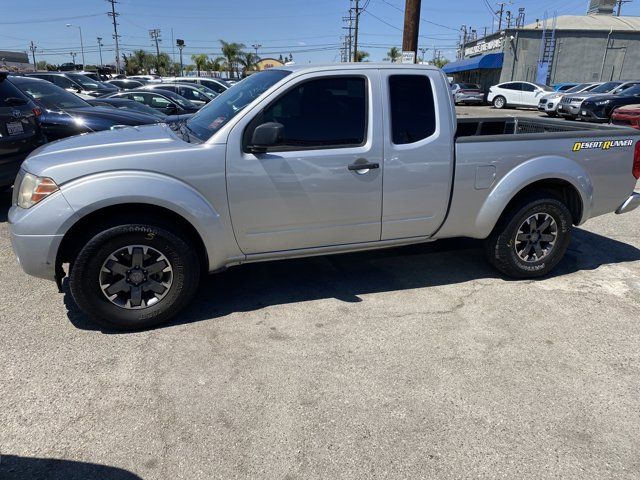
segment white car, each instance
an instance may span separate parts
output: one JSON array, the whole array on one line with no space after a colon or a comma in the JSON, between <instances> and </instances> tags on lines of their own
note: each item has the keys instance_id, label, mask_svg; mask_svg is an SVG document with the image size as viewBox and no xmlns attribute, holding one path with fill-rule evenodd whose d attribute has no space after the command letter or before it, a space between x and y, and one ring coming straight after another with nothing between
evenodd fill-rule
<instances>
[{"instance_id":1,"label":"white car","mask_svg":"<svg viewBox=\"0 0 640 480\"><path fill-rule=\"evenodd\" d=\"M227 90L230 86L228 82L224 81L223 79L212 77L188 77L184 76L182 77L166 77L162 79L163 83L187 83L201 85L206 87L214 91L215 93L220 94Z\"/></svg>"},{"instance_id":2,"label":"white car","mask_svg":"<svg viewBox=\"0 0 640 480\"><path fill-rule=\"evenodd\" d=\"M561 100L566 95L575 93L588 92L602 83L582 83L563 91L558 91L544 95L540 100L538 106L538 110L545 113L551 117L556 117L558 114L557 110Z\"/></svg>"},{"instance_id":3,"label":"white car","mask_svg":"<svg viewBox=\"0 0 640 480\"><path fill-rule=\"evenodd\" d=\"M486 100L496 108L501 109L507 107L514 107L518 106L531 107L537 107L541 98L546 94L554 92L553 88L549 86L531 82L506 82L491 87Z\"/></svg>"}]
</instances>

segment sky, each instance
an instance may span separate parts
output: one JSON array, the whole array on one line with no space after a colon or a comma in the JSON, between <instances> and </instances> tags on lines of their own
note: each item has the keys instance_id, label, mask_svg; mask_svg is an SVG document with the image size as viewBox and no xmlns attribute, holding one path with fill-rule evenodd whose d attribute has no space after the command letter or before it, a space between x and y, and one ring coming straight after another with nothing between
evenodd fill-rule
<instances>
[{"instance_id":1,"label":"sky","mask_svg":"<svg viewBox=\"0 0 640 480\"><path fill-rule=\"evenodd\" d=\"M339 61L345 24L342 20L355 0L118 0L117 7L121 48L126 54L136 49L155 50L149 35L149 29L161 29L160 49L178 59L178 50L173 46L177 37L185 40L184 60L187 65L192 54L206 53L213 59L220 55L219 39L243 43L249 48L254 44L261 45L257 51L262 58L293 54L295 63L315 63ZM0 50L28 51L30 40L36 45L36 59L58 64L71 61L70 51L77 52L76 62L81 64L80 26L82 30L86 64L99 64L97 37L102 37L104 63L114 63L113 27L107 13L111 5L104 0L0 0ZM497 0L422 0L419 47L427 48L426 57L431 58L435 49L440 51L445 58L454 59L460 28L464 24L483 32L485 27L490 31L496 28L496 18L492 11L498 9ZM359 49L370 53L370 61L381 61L391 46L401 47L404 0L360 0L360 6L367 6L360 18ZM531 23L548 11L551 16L555 10L560 15L580 15L586 12L588 0L512 0L505 10L512 10L515 18L519 7L525 7L526 23ZM623 5L623 15L640 16L640 0Z\"/></svg>"}]
</instances>

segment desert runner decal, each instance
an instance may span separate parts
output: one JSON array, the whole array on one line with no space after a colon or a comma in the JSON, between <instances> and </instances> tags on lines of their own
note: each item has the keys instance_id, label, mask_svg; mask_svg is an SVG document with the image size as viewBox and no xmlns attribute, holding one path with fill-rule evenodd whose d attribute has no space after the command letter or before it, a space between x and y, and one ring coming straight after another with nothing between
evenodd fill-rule
<instances>
[{"instance_id":1,"label":"desert runner decal","mask_svg":"<svg viewBox=\"0 0 640 480\"><path fill-rule=\"evenodd\" d=\"M572 149L573 152L577 152L584 149L600 149L607 150L612 148L629 147L633 145L633 139L627 139L625 140L608 140L602 141L580 142L575 143Z\"/></svg>"}]
</instances>

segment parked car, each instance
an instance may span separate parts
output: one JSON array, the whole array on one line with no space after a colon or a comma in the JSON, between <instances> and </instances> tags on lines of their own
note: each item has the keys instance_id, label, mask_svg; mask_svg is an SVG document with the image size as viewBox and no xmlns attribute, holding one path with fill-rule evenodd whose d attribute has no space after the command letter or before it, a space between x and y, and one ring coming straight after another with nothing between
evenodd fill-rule
<instances>
[{"instance_id":1,"label":"parked car","mask_svg":"<svg viewBox=\"0 0 640 480\"><path fill-rule=\"evenodd\" d=\"M105 98L123 98L137 101L157 110L166 115L174 115L191 114L197 112L201 107L195 104L171 91L163 90L149 90L137 89L128 91L121 92L111 95Z\"/></svg>"},{"instance_id":2,"label":"parked car","mask_svg":"<svg viewBox=\"0 0 640 480\"><path fill-rule=\"evenodd\" d=\"M488 102L493 104L494 108L498 109L521 106L528 107L537 107L540 99L545 94L553 92L553 90L550 86L529 82L506 82L490 87L487 99Z\"/></svg>"},{"instance_id":3,"label":"parked car","mask_svg":"<svg viewBox=\"0 0 640 480\"><path fill-rule=\"evenodd\" d=\"M640 129L640 103L634 104L616 108L613 112L611 118L611 123L615 125L625 126L629 126L636 129Z\"/></svg>"},{"instance_id":4,"label":"parked car","mask_svg":"<svg viewBox=\"0 0 640 480\"><path fill-rule=\"evenodd\" d=\"M43 144L45 140L37 120L41 113L40 109L27 97L8 80L6 72L0 72L0 191L12 185L22 162L30 152Z\"/></svg>"},{"instance_id":5,"label":"parked car","mask_svg":"<svg viewBox=\"0 0 640 480\"><path fill-rule=\"evenodd\" d=\"M196 105L201 107L208 103L218 95L218 94L204 86L193 84L171 83L162 83L158 84L148 84L141 88L144 90L156 91L160 90L173 92L190 101Z\"/></svg>"},{"instance_id":6,"label":"parked car","mask_svg":"<svg viewBox=\"0 0 640 480\"><path fill-rule=\"evenodd\" d=\"M452 93L455 104L482 104L484 101L484 94L479 84L465 83L454 83L452 86Z\"/></svg>"},{"instance_id":7,"label":"parked car","mask_svg":"<svg viewBox=\"0 0 640 480\"><path fill-rule=\"evenodd\" d=\"M230 88L231 85L224 80L219 78L209 77L187 77L183 76L181 77L171 77L163 78L163 83L189 83L202 85L219 94Z\"/></svg>"},{"instance_id":8,"label":"parked car","mask_svg":"<svg viewBox=\"0 0 640 480\"><path fill-rule=\"evenodd\" d=\"M73 72L38 72L25 74L26 76L38 78L48 81L64 89L73 93L79 94L85 98L90 97L97 97L103 95L114 93L113 88L108 87L102 82L91 79L83 75Z\"/></svg>"},{"instance_id":9,"label":"parked car","mask_svg":"<svg viewBox=\"0 0 640 480\"><path fill-rule=\"evenodd\" d=\"M593 96L609 93L615 94L620 92L637 84L639 82L631 81L626 82L618 81L609 81L601 84L589 91L565 95L561 100L558 106L557 113L563 117L569 119L575 119L579 117L581 104L586 99Z\"/></svg>"},{"instance_id":10,"label":"parked car","mask_svg":"<svg viewBox=\"0 0 640 480\"><path fill-rule=\"evenodd\" d=\"M235 264L403 245L460 236L484 239L487 258L503 274L520 279L548 275L563 257L571 239L571 227L608 212L625 213L640 206L640 193L633 192L640 175L640 130L527 118L479 118L456 121L448 80L438 68L418 65L341 64L323 67L287 66L253 74L212 101L175 133L163 124L75 137L42 147L25 161L16 184L16 194L9 215L12 244L23 269L30 274L62 283L67 263L70 292L81 309L98 322L120 329L147 328L169 320L184 308L195 294L201 273L218 271Z\"/></svg>"},{"instance_id":11,"label":"parked car","mask_svg":"<svg viewBox=\"0 0 640 480\"><path fill-rule=\"evenodd\" d=\"M113 85L118 88L122 90L129 90L142 88L145 84L137 80L127 79L114 79L112 80L108 80L106 83Z\"/></svg>"},{"instance_id":12,"label":"parked car","mask_svg":"<svg viewBox=\"0 0 640 480\"><path fill-rule=\"evenodd\" d=\"M87 101L93 106L107 106L126 111L131 111L148 115L155 117L160 121L171 125L183 123L190 118L193 114L173 115L166 115L155 109L137 101L123 98L102 98Z\"/></svg>"},{"instance_id":13,"label":"parked car","mask_svg":"<svg viewBox=\"0 0 640 480\"><path fill-rule=\"evenodd\" d=\"M570 83L563 83L553 84L552 87L554 91L559 92L566 92L571 89L581 84L577 83L574 83L568 82Z\"/></svg>"},{"instance_id":14,"label":"parked car","mask_svg":"<svg viewBox=\"0 0 640 480\"><path fill-rule=\"evenodd\" d=\"M150 83L158 83L162 82L162 77L158 75L135 75L131 76L126 77L132 80L136 80L141 82L145 84Z\"/></svg>"},{"instance_id":15,"label":"parked car","mask_svg":"<svg viewBox=\"0 0 640 480\"><path fill-rule=\"evenodd\" d=\"M640 101L640 83L616 94L607 94L591 97L583 101L580 110L580 119L585 121L605 123L609 123L614 109L622 106L636 104Z\"/></svg>"},{"instance_id":16,"label":"parked car","mask_svg":"<svg viewBox=\"0 0 640 480\"><path fill-rule=\"evenodd\" d=\"M163 121L152 116L136 112L126 112L107 107L95 107L73 94L49 82L33 77L12 76L8 78L12 84L33 101L42 110L39 120L42 130L48 141L56 140L78 134L110 129L112 127L125 125L130 126L158 123Z\"/></svg>"},{"instance_id":17,"label":"parked car","mask_svg":"<svg viewBox=\"0 0 640 480\"><path fill-rule=\"evenodd\" d=\"M569 94L583 92L587 92L601 84L597 83L584 83L575 86L563 92L557 91L553 93L550 93L542 97L538 105L538 110L544 112L551 117L556 117L559 104L564 95Z\"/></svg>"}]
</instances>

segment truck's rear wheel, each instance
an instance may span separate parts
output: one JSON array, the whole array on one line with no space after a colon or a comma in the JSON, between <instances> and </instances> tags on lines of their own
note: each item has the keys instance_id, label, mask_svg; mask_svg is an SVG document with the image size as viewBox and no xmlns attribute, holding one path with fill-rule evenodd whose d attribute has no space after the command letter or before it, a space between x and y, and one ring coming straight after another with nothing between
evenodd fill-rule
<instances>
[{"instance_id":1,"label":"truck's rear wheel","mask_svg":"<svg viewBox=\"0 0 640 480\"><path fill-rule=\"evenodd\" d=\"M505 97L501 96L496 96L493 100L493 104L494 108L498 109L502 109L506 107L507 103Z\"/></svg>"},{"instance_id":2,"label":"truck's rear wheel","mask_svg":"<svg viewBox=\"0 0 640 480\"><path fill-rule=\"evenodd\" d=\"M501 272L513 278L531 278L543 276L549 273L563 257L571 240L572 216L568 209L562 201L551 196L537 195L525 198L506 211L490 235L485 241L485 249L488 260Z\"/></svg>"},{"instance_id":3,"label":"truck's rear wheel","mask_svg":"<svg viewBox=\"0 0 640 480\"><path fill-rule=\"evenodd\" d=\"M134 330L152 327L171 319L191 300L196 291L200 273L199 260L190 241L175 232L152 225L128 224L107 229L94 236L81 250L71 267L69 280L71 292L80 309L100 324L123 330Z\"/></svg>"}]
</instances>

